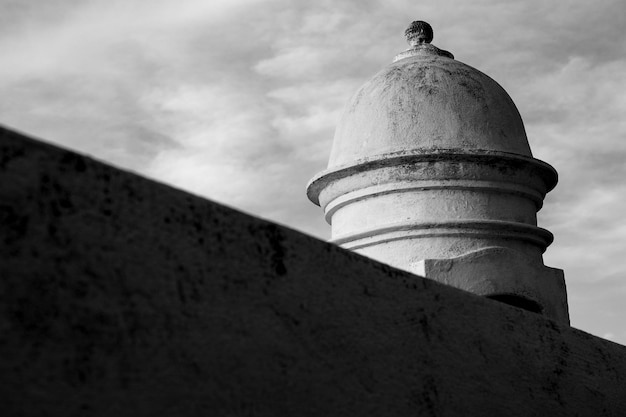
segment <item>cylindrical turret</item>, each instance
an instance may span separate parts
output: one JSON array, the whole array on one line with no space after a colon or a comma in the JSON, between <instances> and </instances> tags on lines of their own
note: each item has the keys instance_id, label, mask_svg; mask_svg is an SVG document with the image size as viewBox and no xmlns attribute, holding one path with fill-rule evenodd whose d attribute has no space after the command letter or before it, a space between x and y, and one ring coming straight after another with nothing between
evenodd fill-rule
<instances>
[{"instance_id":1,"label":"cylindrical turret","mask_svg":"<svg viewBox=\"0 0 626 417\"><path fill-rule=\"evenodd\" d=\"M557 173L551 166L532 157L522 120L513 102L503 88L485 74L454 59L453 55L431 45L432 30L426 22L414 22L406 32L410 47L357 91L350 100L337 127L328 168L310 181L307 192L310 199L324 209L326 219L332 226L332 240L344 247L389 264L459 288L535 311L562 322L569 322L563 271L543 266L542 254L552 241L551 233L537 226L536 213L541 208L545 194L557 184Z\"/></svg>"}]
</instances>

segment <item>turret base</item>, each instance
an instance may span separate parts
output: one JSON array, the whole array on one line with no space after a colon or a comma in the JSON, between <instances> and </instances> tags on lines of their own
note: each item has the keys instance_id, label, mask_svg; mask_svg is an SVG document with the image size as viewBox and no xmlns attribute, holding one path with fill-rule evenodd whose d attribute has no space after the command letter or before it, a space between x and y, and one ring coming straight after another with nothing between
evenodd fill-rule
<instances>
[{"instance_id":1,"label":"turret base","mask_svg":"<svg viewBox=\"0 0 626 417\"><path fill-rule=\"evenodd\" d=\"M566 290L563 270L545 266L519 252L503 247L489 247L448 259L427 259L413 263L410 267L411 272L448 285L538 313L556 321L569 325L569 317Z\"/></svg>"}]
</instances>

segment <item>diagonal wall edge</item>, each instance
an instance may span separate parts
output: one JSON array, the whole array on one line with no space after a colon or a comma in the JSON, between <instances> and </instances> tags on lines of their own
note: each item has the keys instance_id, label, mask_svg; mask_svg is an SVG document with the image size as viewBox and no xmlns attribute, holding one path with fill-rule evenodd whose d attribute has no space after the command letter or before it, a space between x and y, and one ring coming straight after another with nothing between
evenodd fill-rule
<instances>
[{"instance_id":1,"label":"diagonal wall edge","mask_svg":"<svg viewBox=\"0 0 626 417\"><path fill-rule=\"evenodd\" d=\"M91 416L215 415L384 416L539 415L618 416L626 409L626 348L527 312L405 273L305 235L5 129L0 129L0 396L4 415Z\"/></svg>"}]
</instances>

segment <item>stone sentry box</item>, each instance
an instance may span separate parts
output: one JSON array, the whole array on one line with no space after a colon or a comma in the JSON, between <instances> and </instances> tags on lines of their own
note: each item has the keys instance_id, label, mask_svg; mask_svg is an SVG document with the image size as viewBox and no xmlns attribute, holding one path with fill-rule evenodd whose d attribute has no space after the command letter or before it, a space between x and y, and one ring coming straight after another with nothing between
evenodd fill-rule
<instances>
[{"instance_id":1,"label":"stone sentry box","mask_svg":"<svg viewBox=\"0 0 626 417\"><path fill-rule=\"evenodd\" d=\"M541 256L553 239L551 232L537 226L536 212L542 207L544 196L557 184L557 173L551 165L533 158L519 112L506 91L487 75L454 59L453 55L430 44L433 34L429 24L417 20L405 31L410 48L396 56L395 60L362 86L348 102L336 131L328 168L312 179L307 190L309 199L323 208L327 220L332 226L332 241L344 247L391 265L455 287L521 307L564 323L570 323L563 271L545 266Z\"/></svg>"}]
</instances>

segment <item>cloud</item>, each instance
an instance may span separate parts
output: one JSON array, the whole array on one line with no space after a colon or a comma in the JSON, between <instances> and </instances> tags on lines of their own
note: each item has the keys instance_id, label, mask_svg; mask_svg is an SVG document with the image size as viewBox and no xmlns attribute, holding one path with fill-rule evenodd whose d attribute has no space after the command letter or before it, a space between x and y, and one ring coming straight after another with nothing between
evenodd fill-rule
<instances>
[{"instance_id":1,"label":"cloud","mask_svg":"<svg viewBox=\"0 0 626 417\"><path fill-rule=\"evenodd\" d=\"M178 85L181 79L201 79L215 74L194 74L196 53L189 55L188 44L227 17L236 14L241 8L256 3L252 1L233 1L226 4L215 2L191 1L174 2L161 0L152 2L138 1L124 1L56 2L55 8L36 9L16 6L14 13L23 19L21 25L14 25L0 37L0 52L3 56L3 65L0 69L0 94L11 98L0 105L4 122L35 134L141 172L162 147L176 146L177 138L165 137L158 122L160 116L148 98L156 91ZM143 146L145 152L135 159L136 150L149 141L151 146ZM208 38L216 44L220 40Z\"/></svg>"},{"instance_id":2,"label":"cloud","mask_svg":"<svg viewBox=\"0 0 626 417\"><path fill-rule=\"evenodd\" d=\"M614 252L614 241L625 234L626 230L615 223L620 213L626 210L626 202L623 198L626 185L623 180L626 176L626 141L626 124L619 115L626 113L626 98L622 95L611 94L626 85L626 60L618 60L595 63L586 58L573 57L560 68L556 68L527 83L518 103L521 109L528 108L530 117L526 118L526 127L536 156L552 163L560 173L560 184L550 196L539 218L548 223L557 237L558 247L549 250L563 260L570 256L580 242L587 242L603 255L592 255L593 251L580 254L579 260L595 256L606 256Z\"/></svg>"},{"instance_id":3,"label":"cloud","mask_svg":"<svg viewBox=\"0 0 626 417\"><path fill-rule=\"evenodd\" d=\"M480 69L501 83L513 98L523 116L534 156L553 164L560 173L560 185L549 194L538 221L557 238L545 255L547 265L564 268L569 286L573 324L626 343L626 334L619 331L625 312L620 301L626 286L620 278L626 271L621 255L626 249L626 230L623 224L626 166L626 93L626 47L622 34L626 18L621 0L608 0L598 4L576 0L559 9L547 2L445 1L427 4L401 0L291 2L286 0L232 0L228 2L197 0L54 0L35 2L0 0L0 52L4 59L0 71L0 122L168 183L324 238L330 234L320 209L307 201L303 191L308 179L326 166L335 124L348 97L407 46L401 34L412 19L428 20L435 28L434 44L455 54L457 59Z\"/></svg>"}]
</instances>

